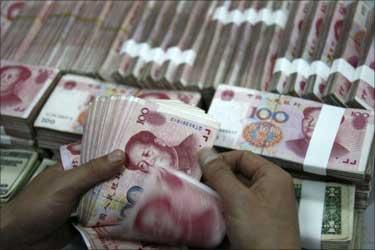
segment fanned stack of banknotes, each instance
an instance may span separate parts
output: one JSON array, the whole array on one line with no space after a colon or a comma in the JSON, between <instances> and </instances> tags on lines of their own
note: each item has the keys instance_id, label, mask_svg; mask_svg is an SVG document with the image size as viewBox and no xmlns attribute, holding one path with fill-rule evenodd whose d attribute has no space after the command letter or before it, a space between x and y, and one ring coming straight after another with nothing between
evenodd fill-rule
<instances>
[{"instance_id":1,"label":"fanned stack of banknotes","mask_svg":"<svg viewBox=\"0 0 375 250\"><path fill-rule=\"evenodd\" d=\"M201 174L196 155L201 147L215 147L219 152L234 149L249 150L274 162L292 174L297 198L302 246L307 249L361 249L363 218L363 210L367 207L374 184L375 37L374 4L370 1L92 1L18 1L1 1L0 23L1 27L0 159L1 165L0 200L2 204L9 201L37 175L57 161L46 158L39 148L51 151L67 171L117 148L125 151L126 171L115 178L96 187L83 196L77 209L79 224L75 224L89 249L182 249L220 246L225 233L220 198L216 192L200 182Z\"/></svg>"}]
</instances>

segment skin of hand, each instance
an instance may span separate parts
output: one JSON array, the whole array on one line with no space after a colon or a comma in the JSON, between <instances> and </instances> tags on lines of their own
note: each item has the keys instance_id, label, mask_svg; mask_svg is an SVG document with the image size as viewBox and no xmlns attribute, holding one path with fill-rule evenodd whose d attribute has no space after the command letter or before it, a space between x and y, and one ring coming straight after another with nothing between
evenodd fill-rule
<instances>
[{"instance_id":1,"label":"skin of hand","mask_svg":"<svg viewBox=\"0 0 375 250\"><path fill-rule=\"evenodd\" d=\"M297 202L296 202L293 183L290 175L279 167L261 157L257 156L250 152L246 151L234 151L218 154L211 149L203 149L200 153L200 162L206 183L216 190L222 198L227 234L232 249L300 249Z\"/></svg>"},{"instance_id":2,"label":"skin of hand","mask_svg":"<svg viewBox=\"0 0 375 250\"><path fill-rule=\"evenodd\" d=\"M124 152L120 150L116 150L108 155L98 158L87 163L81 167L66 171L59 164L47 169L40 174L22 191L12 200L1 208L1 231L0 242L3 249L61 249L72 237L74 232L68 222L68 219L74 210L83 194L96 185L124 171Z\"/></svg>"}]
</instances>

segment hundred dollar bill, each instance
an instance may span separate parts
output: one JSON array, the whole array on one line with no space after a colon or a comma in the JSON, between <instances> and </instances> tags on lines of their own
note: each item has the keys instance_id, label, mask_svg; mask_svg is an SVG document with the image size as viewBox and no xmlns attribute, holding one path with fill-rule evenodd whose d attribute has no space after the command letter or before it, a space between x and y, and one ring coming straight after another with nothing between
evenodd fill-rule
<instances>
[{"instance_id":1,"label":"hundred dollar bill","mask_svg":"<svg viewBox=\"0 0 375 250\"><path fill-rule=\"evenodd\" d=\"M309 229L305 230L311 226L312 221L317 220L321 223L320 232L320 242L315 242L323 249L346 249L351 243L354 237L353 225L354 223L354 203L355 189L354 185L326 182L306 181L301 179L293 178L296 197L299 207L299 212L301 235L301 239L302 247L307 248L309 242L319 240L311 238ZM319 208L314 211L314 214L308 214L304 213L305 205L308 204L312 207L311 202L315 202L314 206ZM315 187L315 190L309 190L311 187ZM312 192L316 195L309 196ZM317 194L317 192L324 192L321 194Z\"/></svg>"},{"instance_id":2,"label":"hundred dollar bill","mask_svg":"<svg viewBox=\"0 0 375 250\"><path fill-rule=\"evenodd\" d=\"M0 149L0 169L1 173L0 178L0 203L6 202L13 198L16 193L26 184L35 170L35 167L37 167L38 153L34 151L27 150L9 149Z\"/></svg>"},{"instance_id":3,"label":"hundred dollar bill","mask_svg":"<svg viewBox=\"0 0 375 250\"><path fill-rule=\"evenodd\" d=\"M374 113L370 111L351 109L336 108L315 102L293 97L274 94L236 87L221 85L216 92L208 113L222 124L214 145L228 148L249 150L278 162L284 167L300 171L306 171L351 180L364 181L366 171L372 153L371 149L374 135ZM317 153L315 147L324 143L328 144L328 128L321 125L316 130L316 125L323 122L319 120L323 109L326 115L330 109L340 114L341 120L336 122L337 127L330 132L332 141L331 147ZM325 163L319 160L327 156ZM317 173L313 170L325 170ZM311 146L313 140L315 146ZM319 159L313 163L313 159ZM321 119L328 119L332 117L328 117Z\"/></svg>"}]
</instances>

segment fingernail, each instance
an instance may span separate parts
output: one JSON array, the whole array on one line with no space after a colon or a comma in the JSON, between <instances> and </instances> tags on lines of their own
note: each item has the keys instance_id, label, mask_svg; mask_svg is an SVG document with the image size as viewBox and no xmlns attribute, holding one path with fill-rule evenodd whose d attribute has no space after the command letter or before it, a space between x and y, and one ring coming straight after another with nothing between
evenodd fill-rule
<instances>
[{"instance_id":1,"label":"fingernail","mask_svg":"<svg viewBox=\"0 0 375 250\"><path fill-rule=\"evenodd\" d=\"M125 157L124 154L124 152L120 150L116 150L114 151L108 155L108 160L112 163L119 163L123 161Z\"/></svg>"},{"instance_id":2,"label":"fingernail","mask_svg":"<svg viewBox=\"0 0 375 250\"><path fill-rule=\"evenodd\" d=\"M214 160L218 157L218 155L215 150L214 150L211 148L203 148L199 153L199 160L201 167L205 166L208 163Z\"/></svg>"}]
</instances>

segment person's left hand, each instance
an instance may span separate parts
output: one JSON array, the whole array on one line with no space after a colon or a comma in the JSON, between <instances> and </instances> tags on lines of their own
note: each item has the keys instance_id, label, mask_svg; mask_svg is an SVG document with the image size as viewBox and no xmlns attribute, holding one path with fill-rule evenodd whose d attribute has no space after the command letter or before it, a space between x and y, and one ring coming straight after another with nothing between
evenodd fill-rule
<instances>
[{"instance_id":1,"label":"person's left hand","mask_svg":"<svg viewBox=\"0 0 375 250\"><path fill-rule=\"evenodd\" d=\"M124 170L124 152L120 150L116 150L110 154L91 161L75 169L64 171L61 165L54 166L47 169L39 175L21 192L12 200L1 207L1 232L0 241L3 249L61 249L72 237L72 233L71 226L67 221L70 215L79 202L81 196L91 188L97 184L109 179Z\"/></svg>"}]
</instances>

